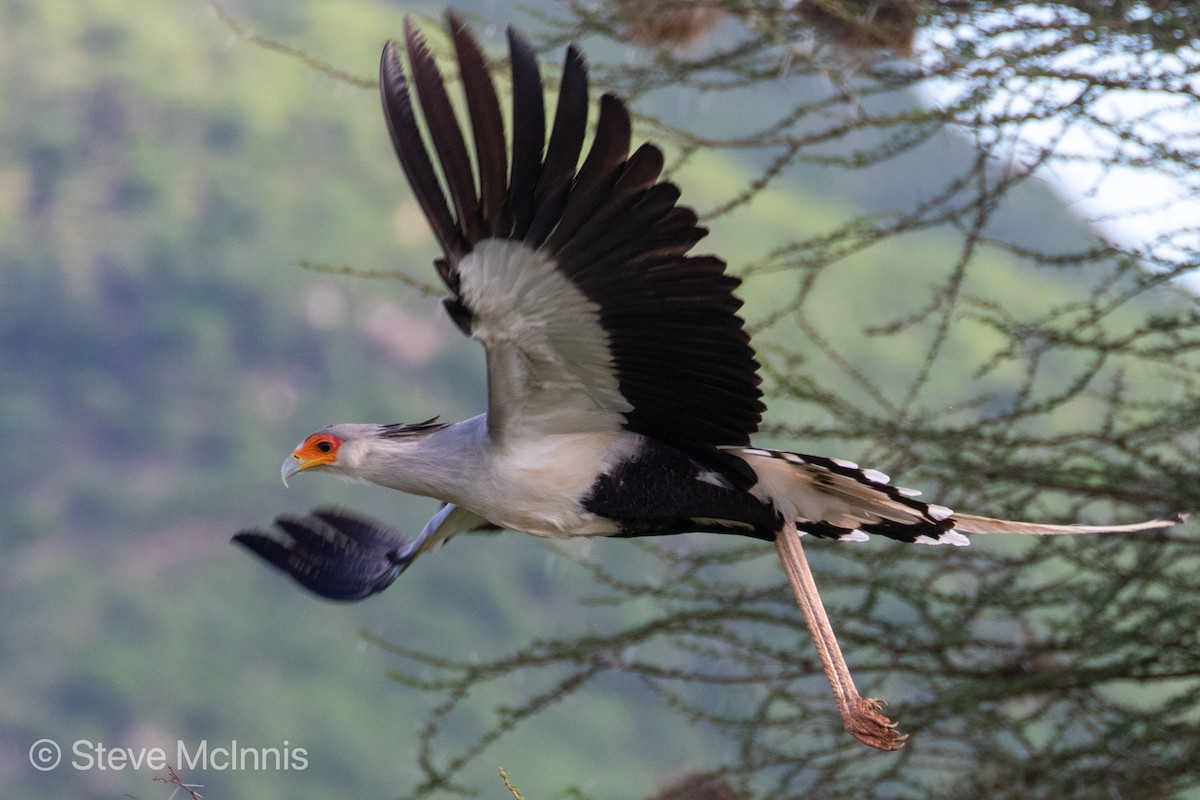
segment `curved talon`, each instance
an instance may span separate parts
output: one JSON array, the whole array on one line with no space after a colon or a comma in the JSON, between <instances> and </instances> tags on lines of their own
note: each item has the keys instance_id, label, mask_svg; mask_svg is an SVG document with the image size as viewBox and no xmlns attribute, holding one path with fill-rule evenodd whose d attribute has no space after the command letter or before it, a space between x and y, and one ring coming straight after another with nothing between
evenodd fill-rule
<instances>
[{"instance_id":1,"label":"curved talon","mask_svg":"<svg viewBox=\"0 0 1200 800\"><path fill-rule=\"evenodd\" d=\"M879 712L885 701L874 698L856 698L848 704L843 720L846 731L863 743L880 750L889 751L900 749L908 737L896 730L898 723L890 720Z\"/></svg>"}]
</instances>

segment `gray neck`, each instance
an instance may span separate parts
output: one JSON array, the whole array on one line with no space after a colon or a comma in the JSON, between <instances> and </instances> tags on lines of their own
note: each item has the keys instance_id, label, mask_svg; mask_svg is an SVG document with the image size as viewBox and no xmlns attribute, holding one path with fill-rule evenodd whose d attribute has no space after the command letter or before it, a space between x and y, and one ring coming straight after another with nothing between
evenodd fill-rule
<instances>
[{"instance_id":1,"label":"gray neck","mask_svg":"<svg viewBox=\"0 0 1200 800\"><path fill-rule=\"evenodd\" d=\"M485 414L435 430L431 433L391 438L375 436L360 440L362 446L352 457L354 462L351 466L358 477L376 484L408 493L432 497L448 502L459 502L468 491L488 478L491 462Z\"/></svg>"}]
</instances>

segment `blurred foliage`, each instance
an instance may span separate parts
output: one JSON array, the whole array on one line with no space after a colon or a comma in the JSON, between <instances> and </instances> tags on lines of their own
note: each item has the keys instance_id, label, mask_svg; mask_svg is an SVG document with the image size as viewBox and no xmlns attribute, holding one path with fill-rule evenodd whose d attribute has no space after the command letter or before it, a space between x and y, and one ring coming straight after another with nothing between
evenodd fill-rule
<instances>
[{"instance_id":1,"label":"blurred foliage","mask_svg":"<svg viewBox=\"0 0 1200 800\"><path fill-rule=\"evenodd\" d=\"M134 748L204 741L308 747L312 768L304 773L194 773L213 796L326 797L341 791L376 797L394 791L392 720L421 711L420 697L378 702L390 687L381 659L354 653L358 626L385 627L391 615L380 607L351 610L304 602L227 543L233 530L322 497L319 481L287 498L278 484L277 464L299 437L335 419L399 419L468 412L482 391L474 366L417 297L298 269L300 259L349 260L397 270L424 241L399 224L406 212L399 173L371 167L391 160L373 92L352 91L238 41L205 5L101 2L82 4L0 2L0 140L0 438L8 444L0 453L0 589L6 598L0 621L0 781L11 796L154 797L169 795L143 771L35 772L25 757L31 743L48 735L66 748L78 737ZM352 63L373 64L384 31L399 29L399 13L376 3L272 11L267 3L240 8L278 31L317 30ZM406 624L412 640L431 642L445 629L484 641L505 636L504 625L470 624L475 613L448 602L464 624ZM418 526L429 510L414 503L400 521ZM397 516L397 507L376 501L376 512ZM442 575L439 590L454 592L455 578ZM376 768L358 761L372 752Z\"/></svg>"}]
</instances>

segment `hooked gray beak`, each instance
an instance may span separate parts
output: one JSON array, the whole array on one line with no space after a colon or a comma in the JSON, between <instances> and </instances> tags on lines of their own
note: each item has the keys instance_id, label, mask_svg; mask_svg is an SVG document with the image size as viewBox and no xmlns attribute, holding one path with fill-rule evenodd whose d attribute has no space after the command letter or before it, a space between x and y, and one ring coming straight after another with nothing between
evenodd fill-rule
<instances>
[{"instance_id":1,"label":"hooked gray beak","mask_svg":"<svg viewBox=\"0 0 1200 800\"><path fill-rule=\"evenodd\" d=\"M305 468L299 456L293 452L283 463L281 469L281 478L285 487L288 487L288 479Z\"/></svg>"}]
</instances>

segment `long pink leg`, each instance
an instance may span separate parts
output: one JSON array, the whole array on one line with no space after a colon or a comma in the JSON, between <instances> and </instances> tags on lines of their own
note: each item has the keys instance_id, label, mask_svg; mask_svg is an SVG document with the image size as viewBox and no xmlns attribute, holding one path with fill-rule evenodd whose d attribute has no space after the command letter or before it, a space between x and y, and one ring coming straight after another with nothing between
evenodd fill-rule
<instances>
[{"instance_id":1,"label":"long pink leg","mask_svg":"<svg viewBox=\"0 0 1200 800\"><path fill-rule=\"evenodd\" d=\"M898 732L894 723L880 713L881 700L869 698L862 698L856 688L825 610L809 566L794 522L788 521L776 537L776 548L795 596L812 636L847 732L863 743L881 750L895 750L903 746L906 735Z\"/></svg>"}]
</instances>

